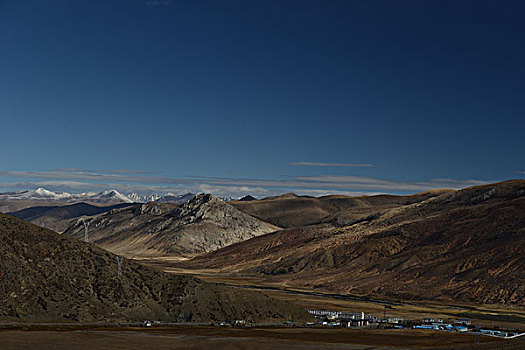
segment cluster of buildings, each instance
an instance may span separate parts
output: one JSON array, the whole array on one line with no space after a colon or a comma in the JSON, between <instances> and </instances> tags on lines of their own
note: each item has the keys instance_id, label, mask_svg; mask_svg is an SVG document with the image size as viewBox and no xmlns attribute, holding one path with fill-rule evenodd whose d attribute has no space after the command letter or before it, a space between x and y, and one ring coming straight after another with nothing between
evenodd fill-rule
<instances>
[{"instance_id":1,"label":"cluster of buildings","mask_svg":"<svg viewBox=\"0 0 525 350\"><path fill-rule=\"evenodd\" d=\"M441 319L427 318L423 318L422 324L418 324L413 326L413 328L418 329L443 330L452 331L465 332L469 331L469 326L471 326L471 319L458 319L451 323L446 323Z\"/></svg>"},{"instance_id":2,"label":"cluster of buildings","mask_svg":"<svg viewBox=\"0 0 525 350\"><path fill-rule=\"evenodd\" d=\"M441 319L423 318L423 323L415 326L412 328L421 329L426 329L447 331L470 332L472 333L490 336L506 338L513 338L525 335L525 333L519 333L510 331L486 329L482 328L472 325L472 321L469 319L457 319L450 323L445 322Z\"/></svg>"},{"instance_id":3,"label":"cluster of buildings","mask_svg":"<svg viewBox=\"0 0 525 350\"><path fill-rule=\"evenodd\" d=\"M343 327L367 327L365 326L388 328L404 328L423 329L443 331L466 332L477 334L507 338L512 338L525 335L525 333L518 333L509 331L484 329L473 325L471 319L457 319L447 322L439 318L424 318L420 321L413 320L405 321L401 318L397 317L388 317L378 318L363 312L351 313L339 311L325 310L313 310L311 309L307 311L316 317L316 322L306 324L312 326L318 325L322 326Z\"/></svg>"},{"instance_id":4,"label":"cluster of buildings","mask_svg":"<svg viewBox=\"0 0 525 350\"><path fill-rule=\"evenodd\" d=\"M403 323L403 319L398 317L391 317L380 319L369 314L365 314L364 312L350 313L340 311L322 310L315 310L311 309L307 311L313 315L314 315L317 321L309 325L339 326L348 328L353 327L361 327L377 325L384 323L394 325L400 325Z\"/></svg>"}]
</instances>

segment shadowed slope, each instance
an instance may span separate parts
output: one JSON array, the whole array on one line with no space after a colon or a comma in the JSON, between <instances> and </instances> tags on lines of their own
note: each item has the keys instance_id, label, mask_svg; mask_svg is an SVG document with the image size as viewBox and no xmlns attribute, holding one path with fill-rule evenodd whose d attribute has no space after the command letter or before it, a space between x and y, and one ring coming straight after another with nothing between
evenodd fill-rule
<instances>
[{"instance_id":1,"label":"shadowed slope","mask_svg":"<svg viewBox=\"0 0 525 350\"><path fill-rule=\"evenodd\" d=\"M95 246L72 239L4 214L0 214L0 320L37 321L72 321L135 320L152 319L193 322L224 321L238 319L257 321L273 321L289 319L308 319L307 313L290 304L275 300L260 293L240 290L203 282L193 277L169 275L127 260L122 263L122 275L118 277L116 256Z\"/></svg>"},{"instance_id":2,"label":"shadowed slope","mask_svg":"<svg viewBox=\"0 0 525 350\"><path fill-rule=\"evenodd\" d=\"M107 206L95 205L81 202L69 205L39 206L36 206L9 213L8 214L52 230L58 232L62 232L63 231L72 224L72 220L86 216L92 216L107 212L113 209L125 208L137 204L124 203Z\"/></svg>"}]
</instances>

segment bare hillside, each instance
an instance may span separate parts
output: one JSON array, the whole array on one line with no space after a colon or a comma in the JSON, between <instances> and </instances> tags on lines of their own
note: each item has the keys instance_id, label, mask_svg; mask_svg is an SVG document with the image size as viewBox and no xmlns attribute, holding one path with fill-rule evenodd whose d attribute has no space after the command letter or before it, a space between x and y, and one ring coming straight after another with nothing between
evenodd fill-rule
<instances>
[{"instance_id":1,"label":"bare hillside","mask_svg":"<svg viewBox=\"0 0 525 350\"><path fill-rule=\"evenodd\" d=\"M5 214L0 214L0 321L62 322L67 321L113 321L155 319L178 322L203 322L242 319L262 322L292 319L309 319L306 311L284 302L274 300L260 293L230 288L203 282L193 277L169 275L128 260L122 262L121 276L117 275L118 267L116 256L93 245L69 238Z\"/></svg>"},{"instance_id":2,"label":"bare hillside","mask_svg":"<svg viewBox=\"0 0 525 350\"><path fill-rule=\"evenodd\" d=\"M185 266L213 268L223 271L235 271L244 274L265 275L269 281L285 281L292 285L348 293L405 299L460 301L482 303L504 303L523 304L525 300L525 267L523 257L525 253L525 181L517 180L444 193L415 204L381 211L347 226L320 225L283 230L242 242L196 258L186 263Z\"/></svg>"},{"instance_id":3,"label":"bare hillside","mask_svg":"<svg viewBox=\"0 0 525 350\"><path fill-rule=\"evenodd\" d=\"M388 195L363 196L355 197L340 195L330 195L317 198L308 196L300 196L290 193L253 201L246 201L242 200L228 202L233 206L250 215L283 228L299 227L327 222L346 224L355 221L362 217L380 210L416 203L453 190L437 190L404 196Z\"/></svg>"}]
</instances>

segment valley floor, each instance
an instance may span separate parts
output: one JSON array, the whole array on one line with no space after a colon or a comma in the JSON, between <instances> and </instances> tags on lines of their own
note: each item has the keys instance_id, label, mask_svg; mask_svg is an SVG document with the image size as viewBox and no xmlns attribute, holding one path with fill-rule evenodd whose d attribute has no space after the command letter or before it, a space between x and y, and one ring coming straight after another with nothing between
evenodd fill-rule
<instances>
[{"instance_id":1,"label":"valley floor","mask_svg":"<svg viewBox=\"0 0 525 350\"><path fill-rule=\"evenodd\" d=\"M242 276L233 274L223 273L212 270L195 270L179 268L171 261L159 259L141 262L170 273L191 275L205 281L243 288L258 290L275 298L293 302L307 309L316 309L333 310L349 312L363 312L379 317L383 316L385 303L393 308L387 310L387 316L401 317L407 320L429 317L445 319L456 318L471 318L475 324L484 327L496 327L525 331L525 307L516 305L512 306L440 303L433 301L407 301L375 299L366 297L347 295L339 295L325 291L304 289L281 283L271 283L266 279L259 277Z\"/></svg>"},{"instance_id":2,"label":"valley floor","mask_svg":"<svg viewBox=\"0 0 525 350\"><path fill-rule=\"evenodd\" d=\"M415 330L360 330L304 328L246 328L192 327L178 327L144 329L138 328L62 330L53 330L48 327L44 330L0 330L0 349L13 350L39 349L44 350L76 349L80 350L149 349L161 350L166 349L266 349L329 349L454 349L522 349L525 343L522 339L503 341L488 337L479 337L479 344L474 345L474 335Z\"/></svg>"}]
</instances>

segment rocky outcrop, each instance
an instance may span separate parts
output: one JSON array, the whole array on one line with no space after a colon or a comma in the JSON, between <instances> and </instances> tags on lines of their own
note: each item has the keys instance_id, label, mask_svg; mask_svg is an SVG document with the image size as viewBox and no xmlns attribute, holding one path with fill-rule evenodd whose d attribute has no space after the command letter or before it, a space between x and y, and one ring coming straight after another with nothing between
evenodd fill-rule
<instances>
[{"instance_id":1,"label":"rocky outcrop","mask_svg":"<svg viewBox=\"0 0 525 350\"><path fill-rule=\"evenodd\" d=\"M185 257L215 250L234 243L277 230L277 227L254 218L242 212L218 198L208 194L200 194L180 206L173 204L152 202L125 209L110 211L91 220L89 231L89 238L96 244L113 252L132 257L155 257L162 256ZM65 231L66 235L82 239L84 232L84 226L80 220Z\"/></svg>"}]
</instances>

